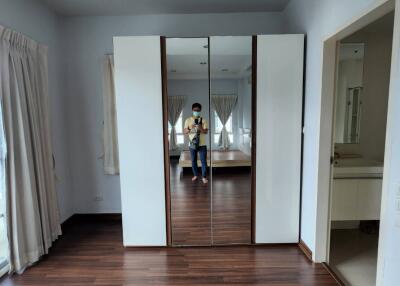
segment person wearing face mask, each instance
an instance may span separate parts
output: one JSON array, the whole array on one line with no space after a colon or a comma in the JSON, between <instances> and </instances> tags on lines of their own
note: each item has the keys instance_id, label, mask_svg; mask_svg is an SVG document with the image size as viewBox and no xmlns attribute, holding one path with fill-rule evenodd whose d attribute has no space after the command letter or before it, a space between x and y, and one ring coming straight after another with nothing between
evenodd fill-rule
<instances>
[{"instance_id":1,"label":"person wearing face mask","mask_svg":"<svg viewBox=\"0 0 400 286\"><path fill-rule=\"evenodd\" d=\"M202 180L204 184L208 184L207 175L207 152L206 135L208 132L208 125L205 119L201 117L201 112L202 106L198 103L194 103L192 106L193 115L185 120L184 129L184 134L188 135L189 141L189 148L191 156L193 176L192 181L196 181L199 175L198 172L197 159L199 154L202 167Z\"/></svg>"}]
</instances>

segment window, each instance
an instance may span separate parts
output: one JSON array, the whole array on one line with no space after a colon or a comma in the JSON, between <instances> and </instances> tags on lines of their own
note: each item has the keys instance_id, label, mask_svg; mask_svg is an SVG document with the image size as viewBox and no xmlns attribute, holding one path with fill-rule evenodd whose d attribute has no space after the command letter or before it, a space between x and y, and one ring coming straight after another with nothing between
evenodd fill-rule
<instances>
[{"instance_id":1,"label":"window","mask_svg":"<svg viewBox=\"0 0 400 286\"><path fill-rule=\"evenodd\" d=\"M182 111L179 117L175 126L175 129L177 137L177 144L179 145L183 145L184 143L183 125L183 113ZM172 128L171 124L168 121L168 134L170 135Z\"/></svg>"},{"instance_id":2,"label":"window","mask_svg":"<svg viewBox=\"0 0 400 286\"><path fill-rule=\"evenodd\" d=\"M215 126L214 131L214 144L218 144L220 134L222 130L223 126L223 125L218 116L216 111L214 111L214 122ZM232 113L225 126L227 130L230 141L232 143L234 142L232 122Z\"/></svg>"}]
</instances>

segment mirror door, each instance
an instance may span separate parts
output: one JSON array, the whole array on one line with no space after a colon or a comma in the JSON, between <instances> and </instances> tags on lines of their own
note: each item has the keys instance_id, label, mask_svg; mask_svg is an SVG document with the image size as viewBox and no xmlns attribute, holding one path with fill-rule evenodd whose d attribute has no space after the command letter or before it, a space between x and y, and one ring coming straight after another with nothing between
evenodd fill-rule
<instances>
[{"instance_id":1,"label":"mirror door","mask_svg":"<svg viewBox=\"0 0 400 286\"><path fill-rule=\"evenodd\" d=\"M253 108L252 59L253 38L249 36L241 37L179 38L167 38L165 44L166 66L164 70L167 97L169 178L171 241L172 246L248 244L252 244L252 158Z\"/></svg>"},{"instance_id":2,"label":"mirror door","mask_svg":"<svg viewBox=\"0 0 400 286\"><path fill-rule=\"evenodd\" d=\"M212 236L213 244L217 245L232 244L251 244L251 218L252 178L251 174L252 168L252 146L251 142L252 136L252 36L239 36L229 37L210 37L210 96L211 106L210 110L212 155L211 165L212 173L211 182Z\"/></svg>"},{"instance_id":3,"label":"mirror door","mask_svg":"<svg viewBox=\"0 0 400 286\"><path fill-rule=\"evenodd\" d=\"M168 106L168 123L170 174L171 232L171 242L173 246L212 245L211 224L211 192L208 175L208 168L210 161L208 150L210 141L208 133L209 111L209 73L208 38L166 38L166 62Z\"/></svg>"}]
</instances>

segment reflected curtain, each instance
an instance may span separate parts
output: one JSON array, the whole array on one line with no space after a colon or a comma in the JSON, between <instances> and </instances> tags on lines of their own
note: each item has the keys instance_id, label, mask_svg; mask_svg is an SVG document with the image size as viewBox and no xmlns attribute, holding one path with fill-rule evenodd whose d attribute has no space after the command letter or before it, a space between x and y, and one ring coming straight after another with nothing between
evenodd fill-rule
<instances>
[{"instance_id":1,"label":"reflected curtain","mask_svg":"<svg viewBox=\"0 0 400 286\"><path fill-rule=\"evenodd\" d=\"M230 117L236 104L238 99L236 95L213 95L212 98L212 103L217 114L223 126L221 132L219 136L218 146L225 150L229 149L231 143L229 137L228 132L226 128L226 124Z\"/></svg>"},{"instance_id":2,"label":"reflected curtain","mask_svg":"<svg viewBox=\"0 0 400 286\"><path fill-rule=\"evenodd\" d=\"M7 145L7 154L6 175L7 219L10 250L10 261L11 271L22 272L28 266L39 260L41 256L47 253L53 242L61 233L58 202L55 186L55 174L53 164L53 155L50 132L48 91L47 48L20 34L0 26L0 95L2 107L4 128Z\"/></svg>"},{"instance_id":3,"label":"reflected curtain","mask_svg":"<svg viewBox=\"0 0 400 286\"><path fill-rule=\"evenodd\" d=\"M103 130L103 147L104 169L105 174L110 175L119 175L119 162L118 145L117 128L116 105L116 100L114 76L114 60L112 55L107 55L103 64L103 111L104 115Z\"/></svg>"},{"instance_id":4,"label":"reflected curtain","mask_svg":"<svg viewBox=\"0 0 400 286\"><path fill-rule=\"evenodd\" d=\"M169 141L170 142L169 146L170 150L175 150L179 148L177 144L177 138L176 131L175 127L178 120L183 109L185 102L185 97L183 96L169 96L168 99L168 119L171 126L171 129Z\"/></svg>"}]
</instances>

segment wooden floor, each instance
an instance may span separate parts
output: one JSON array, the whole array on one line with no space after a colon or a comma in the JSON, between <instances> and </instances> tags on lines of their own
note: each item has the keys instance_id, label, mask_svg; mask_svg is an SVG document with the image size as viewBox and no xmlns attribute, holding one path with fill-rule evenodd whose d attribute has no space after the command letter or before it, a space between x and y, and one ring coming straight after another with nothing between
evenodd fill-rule
<instances>
[{"instance_id":1,"label":"wooden floor","mask_svg":"<svg viewBox=\"0 0 400 286\"><path fill-rule=\"evenodd\" d=\"M52 248L50 254L35 266L31 267L21 276L16 275L11 278L0 280L0 286L24 285L37 286L53 285L58 286L69 285L74 286L87 285L110 286L181 285L189 286L228 285L244 286L249 285L292 286L302 285L311 286L319 286L338 285L322 266L310 263L296 246L265 246L251 247L247 246L225 247L169 248L123 248L122 243L122 235L121 224L118 220L98 223L90 222L78 222L67 228L63 236Z\"/></svg>"},{"instance_id":2,"label":"wooden floor","mask_svg":"<svg viewBox=\"0 0 400 286\"><path fill-rule=\"evenodd\" d=\"M171 213L172 239L173 245L180 246L235 244L251 244L251 171L249 168L245 169L223 169L219 168L213 172L213 176L208 185L204 185L201 181L193 182L191 180L192 176L191 172L184 173L178 165L176 161L171 160L171 167L170 171L171 178L170 182L171 186Z\"/></svg>"}]
</instances>

